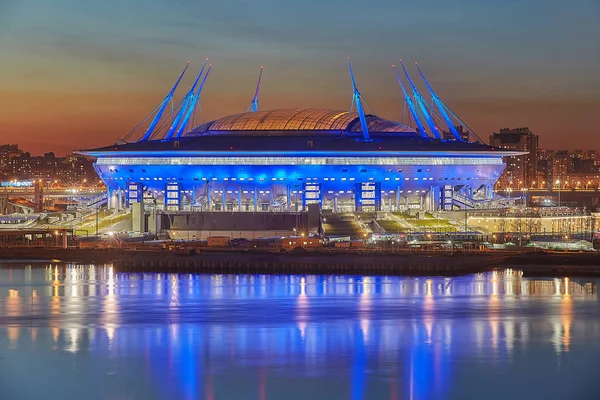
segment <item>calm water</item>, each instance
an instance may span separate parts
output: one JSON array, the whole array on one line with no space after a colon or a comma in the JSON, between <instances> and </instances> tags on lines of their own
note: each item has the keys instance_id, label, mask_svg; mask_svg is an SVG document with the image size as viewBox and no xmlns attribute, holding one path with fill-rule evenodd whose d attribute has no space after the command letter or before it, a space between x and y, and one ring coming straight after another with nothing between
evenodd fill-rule
<instances>
[{"instance_id":1,"label":"calm water","mask_svg":"<svg viewBox=\"0 0 600 400\"><path fill-rule=\"evenodd\" d=\"M595 279L523 279L519 271L506 271L455 278L436 278L154 274L119 274L110 267L36 264L30 265L0 265L0 399L404 399L600 399L600 307Z\"/></svg>"}]
</instances>

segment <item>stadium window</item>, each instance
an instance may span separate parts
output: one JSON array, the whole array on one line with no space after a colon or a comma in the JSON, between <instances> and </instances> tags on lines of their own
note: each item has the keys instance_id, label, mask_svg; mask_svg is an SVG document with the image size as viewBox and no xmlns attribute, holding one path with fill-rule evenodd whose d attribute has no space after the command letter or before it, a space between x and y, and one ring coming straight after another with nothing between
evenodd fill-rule
<instances>
[{"instance_id":1,"label":"stadium window","mask_svg":"<svg viewBox=\"0 0 600 400\"><path fill-rule=\"evenodd\" d=\"M361 169L360 172L362 173L366 173L367 170L365 169Z\"/></svg>"},{"instance_id":2,"label":"stadium window","mask_svg":"<svg viewBox=\"0 0 600 400\"><path fill-rule=\"evenodd\" d=\"M135 171L132 169L128 169L130 170L128 171L133 173Z\"/></svg>"},{"instance_id":3,"label":"stadium window","mask_svg":"<svg viewBox=\"0 0 600 400\"><path fill-rule=\"evenodd\" d=\"M342 169L342 171L343 173L348 172L348 169Z\"/></svg>"},{"instance_id":4,"label":"stadium window","mask_svg":"<svg viewBox=\"0 0 600 400\"><path fill-rule=\"evenodd\" d=\"M399 174L400 173L403 172L403 169L398 169Z\"/></svg>"},{"instance_id":5,"label":"stadium window","mask_svg":"<svg viewBox=\"0 0 600 400\"><path fill-rule=\"evenodd\" d=\"M418 174L419 173L422 172L422 169L417 169Z\"/></svg>"},{"instance_id":6,"label":"stadium window","mask_svg":"<svg viewBox=\"0 0 600 400\"><path fill-rule=\"evenodd\" d=\"M426 169L426 172L430 172L432 170L430 169Z\"/></svg>"},{"instance_id":7,"label":"stadium window","mask_svg":"<svg viewBox=\"0 0 600 400\"><path fill-rule=\"evenodd\" d=\"M142 169L142 172L145 173L147 172L146 169Z\"/></svg>"},{"instance_id":8,"label":"stadium window","mask_svg":"<svg viewBox=\"0 0 600 400\"><path fill-rule=\"evenodd\" d=\"M194 179L194 181L198 181L199 180L196 176Z\"/></svg>"}]
</instances>

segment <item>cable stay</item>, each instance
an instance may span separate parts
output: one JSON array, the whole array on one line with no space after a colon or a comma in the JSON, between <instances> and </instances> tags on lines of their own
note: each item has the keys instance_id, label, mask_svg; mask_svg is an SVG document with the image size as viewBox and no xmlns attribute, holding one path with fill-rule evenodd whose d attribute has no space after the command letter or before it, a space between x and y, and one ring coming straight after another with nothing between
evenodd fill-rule
<instances>
[{"instance_id":1,"label":"cable stay","mask_svg":"<svg viewBox=\"0 0 600 400\"><path fill-rule=\"evenodd\" d=\"M172 99L175 91L177 87L185 73L188 67L189 67L190 61L188 61L183 71L175 83L171 90L161 103L160 108L144 135L140 141L144 141L148 140L151 136L156 125L160 120L165 109L169 103Z\"/></svg>"},{"instance_id":2,"label":"cable stay","mask_svg":"<svg viewBox=\"0 0 600 400\"><path fill-rule=\"evenodd\" d=\"M195 110L196 106L205 83L212 67L212 63L208 69L195 95L193 95L188 108L184 119L180 127L175 136L176 138L180 138L185 131L187 127L190 117ZM199 76L201 75L204 69L204 65L203 68Z\"/></svg>"},{"instance_id":3,"label":"cable stay","mask_svg":"<svg viewBox=\"0 0 600 400\"><path fill-rule=\"evenodd\" d=\"M120 139L122 142L127 143L127 140L136 132L138 128L144 124L155 112L157 110L161 107L162 103L158 105L145 117L132 129L129 132L123 139Z\"/></svg>"},{"instance_id":4,"label":"cable stay","mask_svg":"<svg viewBox=\"0 0 600 400\"><path fill-rule=\"evenodd\" d=\"M185 116L188 108L191 103L194 96L194 92L204 70L205 66L208 61L208 58L204 64L200 72L197 76L192 85L190 89L186 94L183 99L183 106L176 115L170 127L165 136L165 139L171 139L177 130Z\"/></svg>"},{"instance_id":5,"label":"cable stay","mask_svg":"<svg viewBox=\"0 0 600 400\"><path fill-rule=\"evenodd\" d=\"M400 63L407 79L412 90L413 96L419 106L424 118L428 125L432 133L436 138L441 139L441 136L439 130L431 116L427 108L424 103L424 100L421 95L418 91L414 84L403 63L400 58Z\"/></svg>"},{"instance_id":6,"label":"cable stay","mask_svg":"<svg viewBox=\"0 0 600 400\"><path fill-rule=\"evenodd\" d=\"M177 115L185 104L185 98L183 98L173 105L173 110L169 114L169 118L163 117L159 122L148 140L160 140L164 139L165 133L169 130L174 118L172 117Z\"/></svg>"},{"instance_id":7,"label":"cable stay","mask_svg":"<svg viewBox=\"0 0 600 400\"><path fill-rule=\"evenodd\" d=\"M431 95L432 99L432 104L436 106L439 110L448 128L455 138L455 139L459 141L463 141L462 137L458 132L453 122L449 116L445 105L438 97L421 70L418 65L418 63L415 63L421 77L425 83Z\"/></svg>"},{"instance_id":8,"label":"cable stay","mask_svg":"<svg viewBox=\"0 0 600 400\"><path fill-rule=\"evenodd\" d=\"M355 104L359 118L363 135L365 141L372 141L369 135L368 126L362 105L362 98L356 84L351 64L349 56L348 59L348 65L352 84L353 88L353 104Z\"/></svg>"},{"instance_id":9,"label":"cable stay","mask_svg":"<svg viewBox=\"0 0 600 400\"><path fill-rule=\"evenodd\" d=\"M428 138L427 132L421 122L418 114L413 102L411 98L408 94L396 69L395 65L391 65L393 70L404 95L405 101L405 105L407 105L409 109L414 121L417 126L417 129L420 135L425 138Z\"/></svg>"},{"instance_id":10,"label":"cable stay","mask_svg":"<svg viewBox=\"0 0 600 400\"><path fill-rule=\"evenodd\" d=\"M259 92L261 81L263 70L263 66L261 66L257 85L254 97L249 106L247 107L246 112L255 112L259 110L259 102L258 100Z\"/></svg>"}]
</instances>

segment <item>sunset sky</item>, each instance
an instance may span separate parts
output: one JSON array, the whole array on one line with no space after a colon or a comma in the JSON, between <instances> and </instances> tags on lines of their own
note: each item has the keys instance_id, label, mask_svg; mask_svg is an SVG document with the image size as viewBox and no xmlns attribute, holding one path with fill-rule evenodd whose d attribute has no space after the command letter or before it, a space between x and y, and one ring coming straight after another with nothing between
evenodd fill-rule
<instances>
[{"instance_id":1,"label":"sunset sky","mask_svg":"<svg viewBox=\"0 0 600 400\"><path fill-rule=\"evenodd\" d=\"M79 149L110 144L123 137L163 99L188 59L193 61L179 95L186 89L207 56L214 64L201 99L205 121L245 110L252 97L260 64L265 66L260 102L262 109L292 107L350 108L351 92L345 57L352 57L355 75L364 98L378 115L399 121L403 104L401 93L389 66L402 56L416 76L412 63L417 60L442 99L483 138L499 128L528 126L539 135L541 148L600 148L600 2L596 0L515 0L493 1L469 0L368 0L309 0L292 2L285 0L94 0L0 0L0 143L17 143L35 155L51 150L63 155Z\"/></svg>"}]
</instances>

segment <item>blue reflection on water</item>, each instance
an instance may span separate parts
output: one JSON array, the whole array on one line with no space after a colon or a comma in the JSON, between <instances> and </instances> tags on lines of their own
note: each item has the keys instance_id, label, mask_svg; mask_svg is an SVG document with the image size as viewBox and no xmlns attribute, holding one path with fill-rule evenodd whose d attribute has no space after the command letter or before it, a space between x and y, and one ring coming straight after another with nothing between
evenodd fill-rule
<instances>
[{"instance_id":1,"label":"blue reflection on water","mask_svg":"<svg viewBox=\"0 0 600 400\"><path fill-rule=\"evenodd\" d=\"M60 393L61 398L219 399L223 398L354 399L526 398L587 396L595 392L600 352L600 311L595 281L568 279L523 279L519 271L508 270L455 278L151 274L117 274L110 266L32 265L0 265L0 384L2 399L48 397L48 393Z\"/></svg>"}]
</instances>

